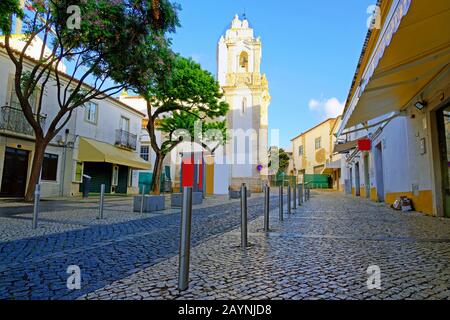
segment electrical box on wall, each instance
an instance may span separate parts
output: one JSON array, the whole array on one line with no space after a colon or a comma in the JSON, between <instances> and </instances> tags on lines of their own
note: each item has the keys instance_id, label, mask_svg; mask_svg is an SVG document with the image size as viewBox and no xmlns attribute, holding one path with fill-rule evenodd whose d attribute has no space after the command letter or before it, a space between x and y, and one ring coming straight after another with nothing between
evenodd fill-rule
<instances>
[{"instance_id":1,"label":"electrical box on wall","mask_svg":"<svg viewBox=\"0 0 450 320\"><path fill-rule=\"evenodd\" d=\"M426 142L425 138L421 138L419 142L419 146L420 154L422 155L426 154Z\"/></svg>"},{"instance_id":2,"label":"electrical box on wall","mask_svg":"<svg viewBox=\"0 0 450 320\"><path fill-rule=\"evenodd\" d=\"M417 184L412 184L412 192L414 196L419 196L419 185Z\"/></svg>"}]
</instances>

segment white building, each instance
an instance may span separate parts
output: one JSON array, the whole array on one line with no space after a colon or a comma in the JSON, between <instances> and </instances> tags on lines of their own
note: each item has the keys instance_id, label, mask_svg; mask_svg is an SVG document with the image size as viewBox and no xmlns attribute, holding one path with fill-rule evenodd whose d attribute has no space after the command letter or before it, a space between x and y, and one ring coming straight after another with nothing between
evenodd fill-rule
<instances>
[{"instance_id":1,"label":"white building","mask_svg":"<svg viewBox=\"0 0 450 320\"><path fill-rule=\"evenodd\" d=\"M138 138L140 141L140 145L139 152L142 159L148 162L150 167L146 170L138 170L136 173L138 176L139 185L140 191L144 185L146 193L150 191L150 187L153 171L153 166L156 159L156 155L151 146L149 133L146 128L148 120L148 115L147 104L145 100L139 96L134 95L130 95L125 91L120 95L119 100L123 103L143 114L145 114L141 127ZM164 171L166 171L166 166L171 171L168 178L172 179L175 175L175 164L170 163L171 157L167 156L164 162ZM156 130L155 132L157 143L160 147L161 143L162 135L160 131Z\"/></svg>"},{"instance_id":2,"label":"white building","mask_svg":"<svg viewBox=\"0 0 450 320\"><path fill-rule=\"evenodd\" d=\"M83 174L92 177L90 192L100 192L100 184L106 184L106 192L126 194L138 192L138 181L133 169L142 169L150 167L139 156L140 141L136 138L140 133L142 120L145 115L113 98L96 100L76 109L68 122L46 148L41 177L42 197L75 196L80 194ZM0 104L1 108L0 121L0 196L5 197L22 197L26 189L30 173L34 150L34 133L21 111L13 86L15 68L0 42ZM59 109L57 101L57 91L54 81L50 80L46 87L37 90L45 90L40 112L44 131L48 129L49 124ZM33 59L29 58L25 60L29 69L33 66Z\"/></svg>"},{"instance_id":3,"label":"white building","mask_svg":"<svg viewBox=\"0 0 450 320\"><path fill-rule=\"evenodd\" d=\"M268 108L271 99L268 88L268 82L265 75L261 73L262 45L260 37L255 38L253 29L249 27L249 23L246 19L240 20L237 14L225 34L220 38L217 49L217 61L218 65L217 76L218 81L224 93L224 97L231 107L227 119L228 127L231 131L231 138L225 149L225 156L231 168L220 170L220 176L216 175L214 180L225 181L233 188L237 188L243 183L247 183L253 191L260 191L264 180L268 177ZM218 151L215 156L220 156Z\"/></svg>"},{"instance_id":4,"label":"white building","mask_svg":"<svg viewBox=\"0 0 450 320\"><path fill-rule=\"evenodd\" d=\"M373 29L368 33L347 101L338 135L341 143L337 144L335 150L346 154L342 169L343 179L347 181L347 192L351 192L356 196L366 197L376 201L394 202L399 196L406 196L411 199L416 210L432 215L450 217L450 139L450 30L448 22L450 18L450 2L446 0L426 1L395 0L381 2L380 12L383 23L380 29ZM371 144L368 150L359 148L356 141L365 137Z\"/></svg>"}]
</instances>

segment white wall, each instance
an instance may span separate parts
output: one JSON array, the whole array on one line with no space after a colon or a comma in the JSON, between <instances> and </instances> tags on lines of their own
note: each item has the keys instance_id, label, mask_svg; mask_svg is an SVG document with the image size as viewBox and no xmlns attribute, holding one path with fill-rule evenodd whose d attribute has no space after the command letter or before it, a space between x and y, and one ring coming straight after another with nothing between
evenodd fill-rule
<instances>
[{"instance_id":1,"label":"white wall","mask_svg":"<svg viewBox=\"0 0 450 320\"><path fill-rule=\"evenodd\" d=\"M250 89L245 88L237 90L237 95L233 96L233 101L231 105L232 121L234 130L234 134L232 141L232 153L235 158L232 168L232 175L235 177L253 177L253 169L254 165L251 163L256 161L257 157L256 151L254 147L257 145L257 141L253 140L252 133L254 113L253 100ZM244 113L242 113L242 102L245 97L246 101L247 101Z\"/></svg>"},{"instance_id":2,"label":"white wall","mask_svg":"<svg viewBox=\"0 0 450 320\"><path fill-rule=\"evenodd\" d=\"M384 193L412 192L413 185L417 185L419 190L431 190L431 175L429 159L427 155L428 149L425 154L421 154L420 146L422 137L425 139L426 149L429 144L429 139L424 121L426 114L410 109L405 116L399 116L390 121L376 137L372 140L372 149L369 156L369 167L370 187L377 187L376 183L377 179L375 165L375 147L381 143L382 151ZM364 165L363 156L360 154L358 161L360 165L360 177L361 187L365 187L364 180ZM352 141L368 134L367 130L362 130L352 135ZM342 164L342 168L343 180L348 179L349 173L344 160ZM373 134L379 126L368 130ZM353 187L355 187L355 174L353 174ZM373 123L377 122L381 119L373 119ZM353 165L353 172L355 172L355 165Z\"/></svg>"},{"instance_id":3,"label":"white wall","mask_svg":"<svg viewBox=\"0 0 450 320\"><path fill-rule=\"evenodd\" d=\"M214 193L217 194L228 194L228 189L230 178L230 166L227 164L215 164L214 171Z\"/></svg>"},{"instance_id":4,"label":"white wall","mask_svg":"<svg viewBox=\"0 0 450 320\"><path fill-rule=\"evenodd\" d=\"M224 37L221 37L218 44L217 51L217 81L218 81L220 85L224 85L226 81L227 65L227 48Z\"/></svg>"},{"instance_id":5,"label":"white wall","mask_svg":"<svg viewBox=\"0 0 450 320\"><path fill-rule=\"evenodd\" d=\"M74 133L77 135L112 144L115 144L116 130L120 128L120 120L122 116L130 120L130 125L129 132L138 136L138 138L141 132L142 118L134 112L119 106L106 100L93 100L98 106L97 124L95 124L85 121L85 112L84 108L78 108L76 114L71 122L74 122L76 126Z\"/></svg>"}]
</instances>

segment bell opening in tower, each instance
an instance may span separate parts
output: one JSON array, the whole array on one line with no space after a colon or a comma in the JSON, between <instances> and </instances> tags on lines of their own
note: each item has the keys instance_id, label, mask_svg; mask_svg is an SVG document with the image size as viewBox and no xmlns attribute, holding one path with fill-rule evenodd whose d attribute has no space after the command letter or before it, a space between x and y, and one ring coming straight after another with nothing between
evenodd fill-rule
<instances>
[{"instance_id":1,"label":"bell opening in tower","mask_svg":"<svg viewBox=\"0 0 450 320\"><path fill-rule=\"evenodd\" d=\"M239 60L240 71L245 72L249 71L248 70L248 53L244 51L242 52L241 52Z\"/></svg>"}]
</instances>

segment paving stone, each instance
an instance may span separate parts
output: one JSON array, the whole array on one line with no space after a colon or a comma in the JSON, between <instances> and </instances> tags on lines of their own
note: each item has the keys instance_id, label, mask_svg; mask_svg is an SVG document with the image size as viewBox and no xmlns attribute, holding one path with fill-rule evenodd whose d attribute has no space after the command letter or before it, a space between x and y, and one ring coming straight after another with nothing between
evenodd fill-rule
<instances>
[{"instance_id":1,"label":"paving stone","mask_svg":"<svg viewBox=\"0 0 450 320\"><path fill-rule=\"evenodd\" d=\"M80 227L58 233L0 242L0 298L26 299L37 296L58 299L299 299L450 299L450 219L435 218L412 212L405 213L393 211L384 205L335 193L313 192L311 200L296 210L294 215L285 216L284 222L278 222L277 196L270 200L272 208L270 221L272 232L266 234L261 231L263 225L261 199L253 196L249 200L249 242L254 245L245 252L240 250L239 203L233 202L195 209L193 216L192 244L190 267L190 288L184 292L178 292L177 285L178 267L179 213L142 217ZM65 287L67 276L65 268L69 263L80 265L83 271L82 290L68 291ZM366 283L368 276L366 270L371 265L378 265L381 270L381 290L368 290ZM50 287L55 291L43 290Z\"/></svg>"}]
</instances>

